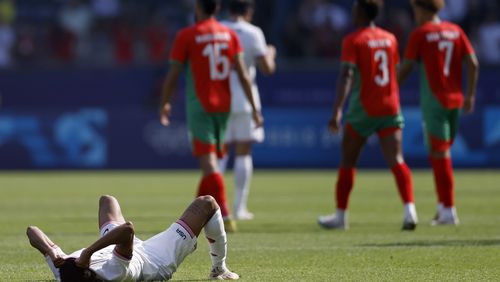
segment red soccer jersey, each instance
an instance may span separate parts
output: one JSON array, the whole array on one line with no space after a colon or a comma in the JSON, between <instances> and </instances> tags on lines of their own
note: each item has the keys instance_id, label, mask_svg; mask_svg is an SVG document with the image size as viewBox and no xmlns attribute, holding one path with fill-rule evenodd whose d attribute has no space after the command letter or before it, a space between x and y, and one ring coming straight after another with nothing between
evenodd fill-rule
<instances>
[{"instance_id":1,"label":"red soccer jersey","mask_svg":"<svg viewBox=\"0 0 500 282\"><path fill-rule=\"evenodd\" d=\"M234 63L235 57L243 51L238 38L233 31L211 18L197 23L196 25L182 30L177 34L169 60L187 65L186 89L188 97L188 107L197 107L197 102L199 102L205 111L211 113L221 113L230 111L230 98L229 75Z\"/></svg>"},{"instance_id":2,"label":"red soccer jersey","mask_svg":"<svg viewBox=\"0 0 500 282\"><path fill-rule=\"evenodd\" d=\"M431 90L442 106L448 109L462 108L463 103L462 80L462 63L465 56L474 54L474 50L462 29L456 25L448 22L434 23L430 22L421 26L411 33L405 55L405 59L417 61L421 61L424 65L425 75L421 78L428 80L422 83L429 83Z\"/></svg>"},{"instance_id":3,"label":"red soccer jersey","mask_svg":"<svg viewBox=\"0 0 500 282\"><path fill-rule=\"evenodd\" d=\"M350 103L360 103L365 112L370 116L381 116L394 115L399 113L399 90L396 77L396 67L399 63L398 44L394 35L380 28L374 27L370 27L360 29L350 34L343 40L342 51L342 63L346 63L354 66L356 72L359 72L359 79L356 79L353 89L353 96ZM358 94L360 99L355 99Z\"/></svg>"}]
</instances>

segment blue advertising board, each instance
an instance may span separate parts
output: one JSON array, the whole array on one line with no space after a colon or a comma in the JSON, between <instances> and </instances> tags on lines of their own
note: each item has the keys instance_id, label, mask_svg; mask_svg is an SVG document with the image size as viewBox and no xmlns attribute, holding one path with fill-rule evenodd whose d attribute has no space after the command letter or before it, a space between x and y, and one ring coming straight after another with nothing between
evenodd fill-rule
<instances>
[{"instance_id":1,"label":"blue advertising board","mask_svg":"<svg viewBox=\"0 0 500 282\"><path fill-rule=\"evenodd\" d=\"M184 99L181 88L175 101L172 125L167 128L160 126L158 115L159 90L164 73L164 69L133 69L117 71L113 70L63 72L63 71L46 72L10 73L0 76L0 169L134 169L195 168L197 163L191 155L184 114ZM255 146L255 166L269 168L329 168L338 166L340 154L341 135L333 135L328 131L327 124L331 111L336 73L327 71L303 72L283 72L272 78L260 78L261 92L264 108L266 141ZM500 167L500 92L494 82L496 77L500 77L500 70L483 71L479 89L478 106L474 115L462 116L460 130L452 150L454 164L459 167ZM409 164L414 167L428 167L426 148L423 139L421 115L418 106L418 92L417 81L414 76L401 91L401 96L406 124L404 131L404 154ZM368 140L360 161L360 167L386 167L380 152L376 135Z\"/></svg>"}]
</instances>

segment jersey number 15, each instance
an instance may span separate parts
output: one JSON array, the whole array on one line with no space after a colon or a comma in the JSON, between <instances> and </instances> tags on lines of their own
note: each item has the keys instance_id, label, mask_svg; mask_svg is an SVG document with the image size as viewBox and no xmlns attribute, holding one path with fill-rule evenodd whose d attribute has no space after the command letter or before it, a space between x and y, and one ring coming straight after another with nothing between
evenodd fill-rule
<instances>
[{"instance_id":1,"label":"jersey number 15","mask_svg":"<svg viewBox=\"0 0 500 282\"><path fill-rule=\"evenodd\" d=\"M222 54L222 50L227 50L229 46L225 43L212 43L214 44L209 44L203 49L202 56L208 57L209 61L210 73L210 77L212 81L224 80L228 78L230 71L230 62L228 57Z\"/></svg>"}]
</instances>

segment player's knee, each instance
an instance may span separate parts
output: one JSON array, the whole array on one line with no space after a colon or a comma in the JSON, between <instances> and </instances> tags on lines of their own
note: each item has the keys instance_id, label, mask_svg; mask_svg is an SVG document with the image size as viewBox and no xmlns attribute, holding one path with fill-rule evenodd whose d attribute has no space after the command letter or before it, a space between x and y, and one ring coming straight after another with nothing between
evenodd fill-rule
<instances>
[{"instance_id":1,"label":"player's knee","mask_svg":"<svg viewBox=\"0 0 500 282\"><path fill-rule=\"evenodd\" d=\"M215 198L209 195L205 195L207 196L202 196L198 197L196 201L199 202L200 206L202 206L204 210L205 210L209 213L219 208Z\"/></svg>"},{"instance_id":2,"label":"player's knee","mask_svg":"<svg viewBox=\"0 0 500 282\"><path fill-rule=\"evenodd\" d=\"M123 224L124 227L127 232L132 235L135 234L135 228L132 222L131 221L127 221L127 222Z\"/></svg>"},{"instance_id":3,"label":"player's knee","mask_svg":"<svg viewBox=\"0 0 500 282\"><path fill-rule=\"evenodd\" d=\"M106 205L110 205L113 201L117 200L112 196L108 195L102 195L99 200L99 205L101 206Z\"/></svg>"},{"instance_id":4,"label":"player's knee","mask_svg":"<svg viewBox=\"0 0 500 282\"><path fill-rule=\"evenodd\" d=\"M31 235L29 234L31 234L38 228L35 226L28 226L26 230L26 235L29 236Z\"/></svg>"}]
</instances>

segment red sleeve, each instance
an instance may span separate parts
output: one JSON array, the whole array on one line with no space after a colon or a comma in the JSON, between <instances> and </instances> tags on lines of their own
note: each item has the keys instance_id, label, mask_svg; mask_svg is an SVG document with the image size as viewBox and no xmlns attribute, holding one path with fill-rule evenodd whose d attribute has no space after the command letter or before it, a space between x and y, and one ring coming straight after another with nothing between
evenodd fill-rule
<instances>
[{"instance_id":1,"label":"red sleeve","mask_svg":"<svg viewBox=\"0 0 500 282\"><path fill-rule=\"evenodd\" d=\"M404 54L405 59L410 60L417 61L420 57L420 52L421 38L420 34L416 31L415 31L410 34L410 35L405 52L405 56Z\"/></svg>"},{"instance_id":2,"label":"red sleeve","mask_svg":"<svg viewBox=\"0 0 500 282\"><path fill-rule=\"evenodd\" d=\"M231 37L232 48L233 52L231 55L232 58L244 52L240 42L238 35L233 31L230 31Z\"/></svg>"},{"instance_id":3,"label":"red sleeve","mask_svg":"<svg viewBox=\"0 0 500 282\"><path fill-rule=\"evenodd\" d=\"M356 54L356 50L355 50L353 41L350 37L343 39L342 46L341 62L356 65L357 61Z\"/></svg>"},{"instance_id":4,"label":"red sleeve","mask_svg":"<svg viewBox=\"0 0 500 282\"><path fill-rule=\"evenodd\" d=\"M187 61L188 57L188 42L187 38L188 39L186 31L180 31L176 36L173 45L170 56L170 61L178 62L179 63L183 64Z\"/></svg>"},{"instance_id":5,"label":"red sleeve","mask_svg":"<svg viewBox=\"0 0 500 282\"><path fill-rule=\"evenodd\" d=\"M474 48L472 46L467 36L461 28L460 30L461 40L461 44L462 44L464 48L463 47L464 52L463 56L471 55L475 54Z\"/></svg>"},{"instance_id":6,"label":"red sleeve","mask_svg":"<svg viewBox=\"0 0 500 282\"><path fill-rule=\"evenodd\" d=\"M400 64L400 58L398 42L396 38L395 37L393 41L394 43L394 61L396 64Z\"/></svg>"}]
</instances>

